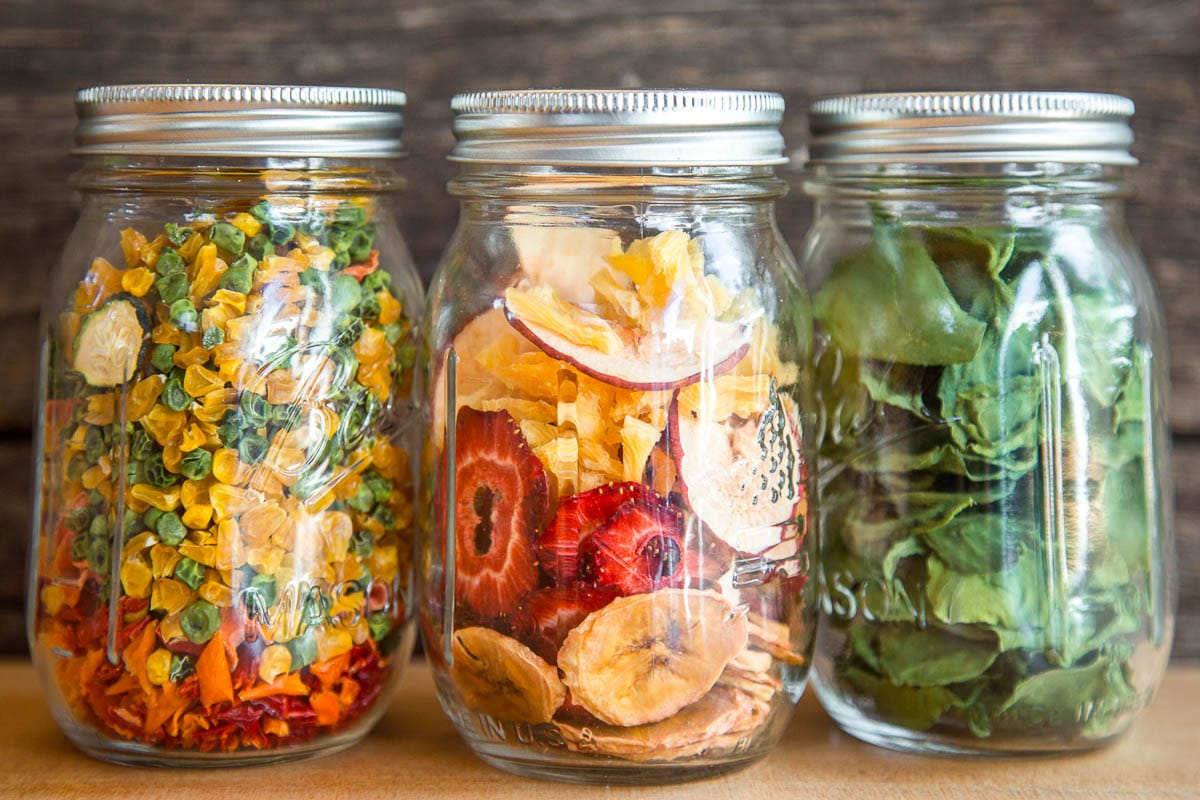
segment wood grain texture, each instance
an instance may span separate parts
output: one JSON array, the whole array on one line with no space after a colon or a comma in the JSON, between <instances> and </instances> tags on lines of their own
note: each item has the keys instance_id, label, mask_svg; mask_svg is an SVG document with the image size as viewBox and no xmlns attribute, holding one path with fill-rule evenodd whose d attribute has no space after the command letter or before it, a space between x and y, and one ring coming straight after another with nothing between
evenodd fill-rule
<instances>
[{"instance_id":1,"label":"wood grain texture","mask_svg":"<svg viewBox=\"0 0 1200 800\"><path fill-rule=\"evenodd\" d=\"M903 755L880 750L842 735L821 711L812 692L807 692L781 741L765 759L741 772L685 785L636 787L569 787L500 773L472 755L438 708L429 667L418 661L403 677L389 710L368 738L343 753L316 760L280 766L200 771L131 769L93 761L73 749L51 721L28 664L0 663L0 706L9 711L11 723L0 728L0 795L34 800L118 797L128 800L157 799L169 794L202 800L240 796L249 787L259 787L274 800L320 797L335 800L478 798L482 800L580 798L666 800L803 797L807 800L1001 800L1058 798L1183 800L1196 797L1200 768L1195 756L1194 708L1200 700L1200 666L1173 667L1155 699L1129 733L1110 748L1069 758L954 759Z\"/></svg>"},{"instance_id":2,"label":"wood grain texture","mask_svg":"<svg viewBox=\"0 0 1200 800\"><path fill-rule=\"evenodd\" d=\"M973 0L776 0L612 0L601 5L549 0L408 0L277 1L207 0L203 3L150 3L140 0L6 0L0 5L0 269L5 288L0 294L0 435L19 442L28 433L33 408L37 311L49 272L73 222L76 204L68 188L74 90L91 84L150 81L210 81L378 85L402 88L410 95L406 140L411 156L403 167L412 187L399 203L401 225L426 280L455 224L457 208L442 189L453 168L443 159L452 145L448 100L453 91L530 86L709 86L774 89L784 93L790 110L784 128L795 166L785 172L797 189L779 205L781 228L794 247L800 245L811 209L798 189L808 102L836 92L924 89L1084 89L1124 93L1136 101L1137 196L1129 203L1129 223L1159 285L1171 338L1172 422L1178 438L1179 538L1184 560L1181 620L1200 621L1200 571L1200 330L1193 310L1200 306L1200 168L1195 131L1200 130L1200 10L1194 0ZM3 603L19 592L26 526L8 526L0 543ZM28 502L26 468L16 463L0 477L0 513ZM1200 658L1200 637L1184 625L1177 653ZM19 632L0 626L0 651L19 647Z\"/></svg>"}]
</instances>

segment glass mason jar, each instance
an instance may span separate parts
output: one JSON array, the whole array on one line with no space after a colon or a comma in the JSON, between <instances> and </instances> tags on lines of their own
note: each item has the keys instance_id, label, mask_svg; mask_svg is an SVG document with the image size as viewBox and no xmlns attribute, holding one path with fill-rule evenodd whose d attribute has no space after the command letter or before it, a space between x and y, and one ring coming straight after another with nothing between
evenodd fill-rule
<instances>
[{"instance_id":1,"label":"glass mason jar","mask_svg":"<svg viewBox=\"0 0 1200 800\"><path fill-rule=\"evenodd\" d=\"M382 712L390 684L408 658L415 630L410 584L414 482L407 455L415 433L411 377L421 296L416 272L388 210L387 195L402 185L390 162L399 152L404 94L383 90L306 87L149 85L89 89L77 95L82 214L51 281L44 307L29 622L31 649L53 714L72 742L94 757L126 763L220 765L281 760L340 749L362 737Z\"/></svg>"},{"instance_id":2,"label":"glass mason jar","mask_svg":"<svg viewBox=\"0 0 1200 800\"><path fill-rule=\"evenodd\" d=\"M1124 167L1132 164L1129 100L1101 94L947 94L834 97L813 106L810 192L818 210L801 261L813 294L821 514L822 620L814 669L818 695L833 718L853 736L896 749L975 753L1072 750L1097 747L1124 731L1150 699L1168 662L1175 596L1167 426L1167 362L1161 313L1148 273L1123 223Z\"/></svg>"},{"instance_id":3,"label":"glass mason jar","mask_svg":"<svg viewBox=\"0 0 1200 800\"><path fill-rule=\"evenodd\" d=\"M430 423L423 464L423 536L419 557L423 631L443 707L473 750L488 762L514 772L577 782L637 783L682 780L736 768L762 757L780 735L805 684L816 606L810 570L808 439L801 430L802 372L811 339L809 303L775 221L773 203L786 189L771 167L782 162L781 97L753 92L525 91L465 95L455 98L458 175L449 188L462 201L460 223L431 286L427 319Z\"/></svg>"}]
</instances>

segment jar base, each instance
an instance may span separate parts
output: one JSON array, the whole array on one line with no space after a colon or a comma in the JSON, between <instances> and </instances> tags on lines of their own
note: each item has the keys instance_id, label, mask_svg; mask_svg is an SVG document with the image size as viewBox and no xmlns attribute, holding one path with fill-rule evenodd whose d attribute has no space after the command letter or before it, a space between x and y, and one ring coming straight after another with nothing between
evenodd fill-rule
<instances>
[{"instance_id":1,"label":"jar base","mask_svg":"<svg viewBox=\"0 0 1200 800\"><path fill-rule=\"evenodd\" d=\"M857 739L890 750L917 754L986 757L993 758L1066 755L1104 748L1122 735L1123 729L1105 737L1091 738L1051 738L1031 736L1002 735L991 738L978 738L934 728L926 731L917 731L869 717L858 707L842 699L838 692L828 687L818 672L814 670L813 683L824 710L844 732Z\"/></svg>"},{"instance_id":2,"label":"jar base","mask_svg":"<svg viewBox=\"0 0 1200 800\"><path fill-rule=\"evenodd\" d=\"M231 752L205 752L182 750L170 750L132 742L106 739L83 729L64 729L64 733L74 746L86 755L106 762L124 766L145 767L220 768L265 765L313 759L340 752L358 743L368 733L369 727L357 727L342 734L324 736L318 741L270 750L242 750Z\"/></svg>"},{"instance_id":3,"label":"jar base","mask_svg":"<svg viewBox=\"0 0 1200 800\"><path fill-rule=\"evenodd\" d=\"M523 754L520 758L508 753L501 754L475 748L475 755L493 767L520 776L572 784L622 786L663 785L692 782L711 778L742 770L763 758L763 753L719 761L683 763L659 763L653 764L615 759L602 759L590 758L566 761L560 758L541 759Z\"/></svg>"}]
</instances>

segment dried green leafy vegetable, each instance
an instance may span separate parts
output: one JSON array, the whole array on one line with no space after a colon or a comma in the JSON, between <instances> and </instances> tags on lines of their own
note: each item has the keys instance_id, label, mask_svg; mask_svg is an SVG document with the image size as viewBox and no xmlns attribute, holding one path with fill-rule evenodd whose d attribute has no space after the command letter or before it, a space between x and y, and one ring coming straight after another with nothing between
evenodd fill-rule
<instances>
[{"instance_id":1,"label":"dried green leafy vegetable","mask_svg":"<svg viewBox=\"0 0 1200 800\"><path fill-rule=\"evenodd\" d=\"M1159 512L1146 493L1147 422L1143 361L1148 348L1135 338L1136 305L1127 286L1080 271L1053 231L918 227L876 218L871 244L837 262L814 300L814 314L825 340L815 362L822 458L823 574L828 623L845 635L833 667L841 691L872 702L878 716L918 731L942 725L981 737L1030 732L1104 737L1139 700L1132 683L1134 646L1148 637L1153 600L1148 584L1149 544L1158 539Z\"/></svg>"}]
</instances>

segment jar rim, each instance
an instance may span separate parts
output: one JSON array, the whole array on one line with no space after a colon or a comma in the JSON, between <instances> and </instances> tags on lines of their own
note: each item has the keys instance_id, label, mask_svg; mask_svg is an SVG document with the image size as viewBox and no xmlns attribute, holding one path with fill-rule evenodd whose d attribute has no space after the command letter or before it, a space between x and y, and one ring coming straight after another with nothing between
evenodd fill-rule
<instances>
[{"instance_id":1,"label":"jar rim","mask_svg":"<svg viewBox=\"0 0 1200 800\"><path fill-rule=\"evenodd\" d=\"M396 90L359 87L234 84L131 84L93 87L79 91L74 98L78 119L75 131L76 155L168 155L233 157L254 156L366 158L394 158L403 155L401 137L406 95Z\"/></svg>"},{"instance_id":2,"label":"jar rim","mask_svg":"<svg viewBox=\"0 0 1200 800\"><path fill-rule=\"evenodd\" d=\"M1134 102L1118 95L1081 92L985 92L951 91L856 94L823 98L812 105L809 114L811 138L808 164L973 163L1094 163L1108 165L1133 165L1138 163L1128 150L1134 140L1129 120L1134 112Z\"/></svg>"},{"instance_id":3,"label":"jar rim","mask_svg":"<svg viewBox=\"0 0 1200 800\"><path fill-rule=\"evenodd\" d=\"M456 95L450 104L456 115L452 128L458 141L448 160L456 162L564 166L754 166L786 163L780 126L784 108L784 97L774 92L703 89L592 89L584 90L528 89L524 90L472 92Z\"/></svg>"}]
</instances>

